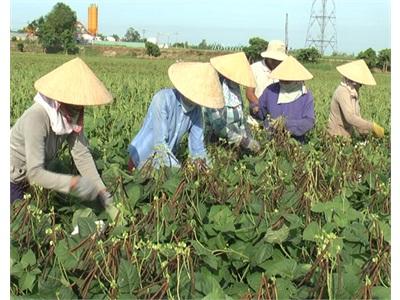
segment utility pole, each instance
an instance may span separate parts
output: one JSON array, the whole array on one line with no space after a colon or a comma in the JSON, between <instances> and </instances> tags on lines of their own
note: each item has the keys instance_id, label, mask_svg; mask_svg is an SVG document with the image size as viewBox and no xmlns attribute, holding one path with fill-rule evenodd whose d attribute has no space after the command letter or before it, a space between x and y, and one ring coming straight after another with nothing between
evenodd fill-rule
<instances>
[{"instance_id":1,"label":"utility pole","mask_svg":"<svg viewBox=\"0 0 400 300\"><path fill-rule=\"evenodd\" d=\"M322 56L324 54L328 47L335 52L337 51L337 43L336 20L336 13L335 4L334 0L314 0L312 5L309 23L305 45L305 47L316 47L320 52Z\"/></svg>"},{"instance_id":2,"label":"utility pole","mask_svg":"<svg viewBox=\"0 0 400 300\"><path fill-rule=\"evenodd\" d=\"M289 50L288 43L288 13L286 13L285 29L285 48L287 54L288 52L288 48Z\"/></svg>"}]
</instances>

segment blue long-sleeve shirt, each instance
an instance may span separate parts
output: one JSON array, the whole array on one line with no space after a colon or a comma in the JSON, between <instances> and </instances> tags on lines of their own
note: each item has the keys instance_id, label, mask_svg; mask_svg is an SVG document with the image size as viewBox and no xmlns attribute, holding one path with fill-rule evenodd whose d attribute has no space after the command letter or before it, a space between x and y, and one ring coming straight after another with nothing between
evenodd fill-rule
<instances>
[{"instance_id":1,"label":"blue long-sleeve shirt","mask_svg":"<svg viewBox=\"0 0 400 300\"><path fill-rule=\"evenodd\" d=\"M259 99L259 105L260 109L259 114L260 119L264 120L264 127L269 129L269 125L267 115L269 115L273 120L281 116L285 117L285 128L291 133L293 137L300 141L304 141L304 135L314 127L315 120L313 95L309 89L306 94L304 94L294 101L289 103L277 103L280 89L279 83L274 83L266 88Z\"/></svg>"},{"instance_id":2,"label":"blue long-sleeve shirt","mask_svg":"<svg viewBox=\"0 0 400 300\"><path fill-rule=\"evenodd\" d=\"M182 103L182 95L175 89L163 89L155 94L150 105L142 127L128 147L129 154L136 167L140 168L145 164L146 160L154 155L153 165L156 167L163 165L173 167L180 167L180 163L175 156L180 143L185 133L189 133L189 155L194 159L198 158L208 160L207 152L205 148L204 141L203 124L201 108L199 105L193 105L192 109L186 109Z\"/></svg>"}]
</instances>

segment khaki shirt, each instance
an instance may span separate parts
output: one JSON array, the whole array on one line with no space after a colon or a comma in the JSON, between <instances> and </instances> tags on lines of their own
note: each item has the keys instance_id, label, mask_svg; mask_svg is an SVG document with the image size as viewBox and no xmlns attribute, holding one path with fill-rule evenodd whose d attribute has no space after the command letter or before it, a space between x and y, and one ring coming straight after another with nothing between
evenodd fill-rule
<instances>
[{"instance_id":1,"label":"khaki shirt","mask_svg":"<svg viewBox=\"0 0 400 300\"><path fill-rule=\"evenodd\" d=\"M71 175L56 173L46 170L47 164L56 157L58 151L64 142L68 142L74 162L80 174L92 180L97 186L99 191L106 188L98 173L91 154L88 148L88 144L83 132L63 135L56 135L51 128L50 120L44 108L39 103L34 103L30 108L26 110L11 129L10 150L10 181L16 183L27 181L31 184L36 184L48 189L54 190L65 193L69 193L70 187Z\"/></svg>"},{"instance_id":2,"label":"khaki shirt","mask_svg":"<svg viewBox=\"0 0 400 300\"><path fill-rule=\"evenodd\" d=\"M271 70L269 69L264 60L262 60L252 64L251 67L256 83L255 94L258 99L262 94L266 87L273 83L278 82L278 80L275 80L270 77Z\"/></svg>"},{"instance_id":3,"label":"khaki shirt","mask_svg":"<svg viewBox=\"0 0 400 300\"><path fill-rule=\"evenodd\" d=\"M357 130L361 134L366 134L372 130L372 122L365 120L361 117L359 101L358 96L352 96L350 90L344 86L339 85L334 94L332 99L329 118L328 125L328 133L332 135L338 135L347 137L351 136L353 128Z\"/></svg>"}]
</instances>

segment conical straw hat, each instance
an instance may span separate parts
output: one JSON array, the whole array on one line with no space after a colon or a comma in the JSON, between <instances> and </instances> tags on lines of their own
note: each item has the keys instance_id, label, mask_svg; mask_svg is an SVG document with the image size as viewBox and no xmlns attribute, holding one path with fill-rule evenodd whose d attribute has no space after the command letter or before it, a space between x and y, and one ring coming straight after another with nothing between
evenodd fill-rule
<instances>
[{"instance_id":1,"label":"conical straw hat","mask_svg":"<svg viewBox=\"0 0 400 300\"><path fill-rule=\"evenodd\" d=\"M366 85L376 85L376 82L367 65L364 60L360 59L362 60L358 60L338 66L336 68L340 74L341 74L345 77L355 82Z\"/></svg>"},{"instance_id":2,"label":"conical straw hat","mask_svg":"<svg viewBox=\"0 0 400 300\"><path fill-rule=\"evenodd\" d=\"M194 62L178 62L170 66L168 70L168 74L171 81L177 90L183 95L191 101L205 107L212 108L220 108L224 107L224 99L221 85L219 81L217 72L213 68L210 63Z\"/></svg>"},{"instance_id":3,"label":"conical straw hat","mask_svg":"<svg viewBox=\"0 0 400 300\"><path fill-rule=\"evenodd\" d=\"M47 97L63 103L78 105L100 105L112 102L112 95L105 87L102 82L98 79L91 69L79 58L75 58L65 63L39 79L35 82L34 86L36 90Z\"/></svg>"},{"instance_id":4,"label":"conical straw hat","mask_svg":"<svg viewBox=\"0 0 400 300\"><path fill-rule=\"evenodd\" d=\"M238 52L240 53L229 54L215 57L210 59L212 66L220 73L227 78L237 83L247 87L256 87L255 79L253 74L249 63L244 52Z\"/></svg>"},{"instance_id":5,"label":"conical straw hat","mask_svg":"<svg viewBox=\"0 0 400 300\"><path fill-rule=\"evenodd\" d=\"M271 78L287 81L302 81L312 79L313 75L299 62L292 56L289 56L279 64L270 74Z\"/></svg>"},{"instance_id":6,"label":"conical straw hat","mask_svg":"<svg viewBox=\"0 0 400 300\"><path fill-rule=\"evenodd\" d=\"M278 40L272 40L268 43L267 50L261 53L261 56L265 58L269 58L274 59L279 61L283 61L287 57L285 44L282 41Z\"/></svg>"}]
</instances>

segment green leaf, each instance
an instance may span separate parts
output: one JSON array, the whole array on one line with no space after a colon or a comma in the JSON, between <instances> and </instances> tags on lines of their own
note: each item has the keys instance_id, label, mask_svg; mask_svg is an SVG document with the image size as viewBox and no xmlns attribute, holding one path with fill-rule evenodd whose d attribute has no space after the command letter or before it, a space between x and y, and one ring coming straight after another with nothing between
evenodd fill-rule
<instances>
[{"instance_id":1,"label":"green leaf","mask_svg":"<svg viewBox=\"0 0 400 300\"><path fill-rule=\"evenodd\" d=\"M391 289L390 287L386 288L388 287L378 286L376 286L372 288L372 295L374 299L382 300L391 299Z\"/></svg>"},{"instance_id":2,"label":"green leaf","mask_svg":"<svg viewBox=\"0 0 400 300\"><path fill-rule=\"evenodd\" d=\"M26 272L24 267L23 267L21 263L18 263L11 266L11 275L14 276L18 277L19 278Z\"/></svg>"},{"instance_id":3,"label":"green leaf","mask_svg":"<svg viewBox=\"0 0 400 300\"><path fill-rule=\"evenodd\" d=\"M362 224L358 222L353 222L350 226L344 229L342 234L345 240L352 242L360 242L366 245L370 241L368 240L369 234L369 233L366 227Z\"/></svg>"},{"instance_id":4,"label":"green leaf","mask_svg":"<svg viewBox=\"0 0 400 300\"><path fill-rule=\"evenodd\" d=\"M332 202L333 201L329 201L327 202L317 202L312 205L311 210L311 211L319 213L325 212L329 212L333 211Z\"/></svg>"},{"instance_id":5,"label":"green leaf","mask_svg":"<svg viewBox=\"0 0 400 300\"><path fill-rule=\"evenodd\" d=\"M11 266L17 263L18 261L19 263L20 258L19 253L17 248L11 245L10 248L10 254L11 262Z\"/></svg>"},{"instance_id":6,"label":"green leaf","mask_svg":"<svg viewBox=\"0 0 400 300\"><path fill-rule=\"evenodd\" d=\"M220 258L217 257L217 256L210 254L207 256L203 256L202 259L206 264L215 270L219 270L218 269Z\"/></svg>"},{"instance_id":7,"label":"green leaf","mask_svg":"<svg viewBox=\"0 0 400 300\"><path fill-rule=\"evenodd\" d=\"M37 276L29 272L27 272L23 274L19 280L19 288L22 290L27 290L32 291L36 277Z\"/></svg>"},{"instance_id":8,"label":"green leaf","mask_svg":"<svg viewBox=\"0 0 400 300\"><path fill-rule=\"evenodd\" d=\"M264 170L265 172L266 164L264 161L259 161L255 166L255 171L258 176L260 176L263 172Z\"/></svg>"},{"instance_id":9,"label":"green leaf","mask_svg":"<svg viewBox=\"0 0 400 300\"><path fill-rule=\"evenodd\" d=\"M273 243L280 244L284 242L287 238L289 233L289 228L285 225L284 225L278 230L272 230L270 227L267 231L265 238L268 243Z\"/></svg>"},{"instance_id":10,"label":"green leaf","mask_svg":"<svg viewBox=\"0 0 400 300\"><path fill-rule=\"evenodd\" d=\"M255 266L259 265L265 261L272 256L273 252L273 248L271 244L265 243L261 241L262 242L260 242L254 246L250 245L250 255L248 255L253 266Z\"/></svg>"},{"instance_id":11,"label":"green leaf","mask_svg":"<svg viewBox=\"0 0 400 300\"><path fill-rule=\"evenodd\" d=\"M253 291L257 292L261 284L262 277L262 273L258 272L251 272L253 273L249 273L246 278L249 285L253 290Z\"/></svg>"},{"instance_id":12,"label":"green leaf","mask_svg":"<svg viewBox=\"0 0 400 300\"><path fill-rule=\"evenodd\" d=\"M211 254L211 250L210 250L198 242L199 241L194 240L190 240L191 244L194 248L196 252L194 252L198 255L209 255Z\"/></svg>"},{"instance_id":13,"label":"green leaf","mask_svg":"<svg viewBox=\"0 0 400 300\"><path fill-rule=\"evenodd\" d=\"M123 217L122 214L121 214L119 209L117 208L112 204L109 205L105 208L107 209L105 209L111 221L115 221L119 213L119 219L120 221ZM119 221L118 223L120 223Z\"/></svg>"},{"instance_id":14,"label":"green leaf","mask_svg":"<svg viewBox=\"0 0 400 300\"><path fill-rule=\"evenodd\" d=\"M132 293L139 285L140 280L138 272L136 266L127 260L125 259L121 259L119 266L117 283L119 288L122 293Z\"/></svg>"},{"instance_id":15,"label":"green leaf","mask_svg":"<svg viewBox=\"0 0 400 300\"><path fill-rule=\"evenodd\" d=\"M223 289L218 289L220 290L214 290L205 296L202 300L211 300L220 299L231 300L232 298L224 294L225 293L221 290Z\"/></svg>"},{"instance_id":16,"label":"green leaf","mask_svg":"<svg viewBox=\"0 0 400 300\"><path fill-rule=\"evenodd\" d=\"M224 288L224 292L233 297L236 299L241 298L243 298L243 295L249 291L249 288L247 284L240 282L236 282L229 287L225 289Z\"/></svg>"},{"instance_id":17,"label":"green leaf","mask_svg":"<svg viewBox=\"0 0 400 300\"><path fill-rule=\"evenodd\" d=\"M382 220L378 220L379 225L380 229L381 230L383 234L384 240L390 244L391 242L391 232L390 225L384 221Z\"/></svg>"},{"instance_id":18,"label":"green leaf","mask_svg":"<svg viewBox=\"0 0 400 300\"><path fill-rule=\"evenodd\" d=\"M295 267L293 279L296 279L302 277L311 269L312 265L310 264L297 264L296 269Z\"/></svg>"},{"instance_id":19,"label":"green leaf","mask_svg":"<svg viewBox=\"0 0 400 300\"><path fill-rule=\"evenodd\" d=\"M289 280L282 278L277 278L276 281L277 292L278 296L277 299L292 299L294 294L297 290L294 284Z\"/></svg>"},{"instance_id":20,"label":"green leaf","mask_svg":"<svg viewBox=\"0 0 400 300\"><path fill-rule=\"evenodd\" d=\"M71 288L64 286L63 286L58 289L55 294L57 295L59 299L67 300L71 299L77 299L77 297Z\"/></svg>"},{"instance_id":21,"label":"green leaf","mask_svg":"<svg viewBox=\"0 0 400 300\"><path fill-rule=\"evenodd\" d=\"M129 202L129 203L133 209L140 198L142 192L141 190L141 186L135 183L129 183L125 188L126 191L128 196Z\"/></svg>"},{"instance_id":22,"label":"green leaf","mask_svg":"<svg viewBox=\"0 0 400 300\"><path fill-rule=\"evenodd\" d=\"M297 262L296 261L292 259L273 257L273 259L272 260L268 260L259 266L264 269L268 277L279 275L286 278L290 279L294 279L294 277L296 270L297 266Z\"/></svg>"},{"instance_id":23,"label":"green leaf","mask_svg":"<svg viewBox=\"0 0 400 300\"><path fill-rule=\"evenodd\" d=\"M290 229L295 229L301 227L303 224L301 218L295 214L287 214L283 216L290 224L289 230Z\"/></svg>"},{"instance_id":24,"label":"green leaf","mask_svg":"<svg viewBox=\"0 0 400 300\"><path fill-rule=\"evenodd\" d=\"M233 214L230 209L226 206L220 205L216 205L212 206L208 217L213 226L213 228L217 231L226 232L231 231L235 231L234 222L235 222L235 218Z\"/></svg>"},{"instance_id":25,"label":"green leaf","mask_svg":"<svg viewBox=\"0 0 400 300\"><path fill-rule=\"evenodd\" d=\"M63 265L66 270L70 270L76 267L79 262L79 258L75 256L77 255L76 254L71 252L66 241L67 240L62 240L57 243L57 244L55 248L55 252L56 256L61 264Z\"/></svg>"},{"instance_id":26,"label":"green leaf","mask_svg":"<svg viewBox=\"0 0 400 300\"><path fill-rule=\"evenodd\" d=\"M314 241L316 240L315 236L319 234L321 230L317 222L313 221L306 227L303 233L303 239L306 240L310 241Z\"/></svg>"},{"instance_id":27,"label":"green leaf","mask_svg":"<svg viewBox=\"0 0 400 300\"><path fill-rule=\"evenodd\" d=\"M196 272L195 277L195 289L199 291L205 295L208 295L209 293L216 292L221 292L223 295L223 292L218 281L214 275L209 271L205 268L201 268L200 272Z\"/></svg>"},{"instance_id":28,"label":"green leaf","mask_svg":"<svg viewBox=\"0 0 400 300\"><path fill-rule=\"evenodd\" d=\"M281 210L286 208L293 207L294 204L298 201L299 197L300 196L298 192L294 190L289 190L285 192L282 197L279 201L279 207Z\"/></svg>"},{"instance_id":29,"label":"green leaf","mask_svg":"<svg viewBox=\"0 0 400 300\"><path fill-rule=\"evenodd\" d=\"M178 186L181 181L180 177L176 176L172 176L164 183L162 187L171 195L173 195L175 192Z\"/></svg>"},{"instance_id":30,"label":"green leaf","mask_svg":"<svg viewBox=\"0 0 400 300\"><path fill-rule=\"evenodd\" d=\"M97 227L95 223L96 219L95 219L92 217L85 217L83 218L79 218L78 221L79 232L79 236L83 238L89 236L89 235L94 233L97 231Z\"/></svg>"},{"instance_id":31,"label":"green leaf","mask_svg":"<svg viewBox=\"0 0 400 300\"><path fill-rule=\"evenodd\" d=\"M81 218L85 218L91 216L91 217L95 217L95 215L90 208L86 208L84 209L79 209L74 212L72 220L72 225L74 229L78 224L78 220Z\"/></svg>"},{"instance_id":32,"label":"green leaf","mask_svg":"<svg viewBox=\"0 0 400 300\"><path fill-rule=\"evenodd\" d=\"M32 266L36 264L36 259L35 255L32 250L29 249L22 257L20 262L23 268L27 268L28 266Z\"/></svg>"}]
</instances>

